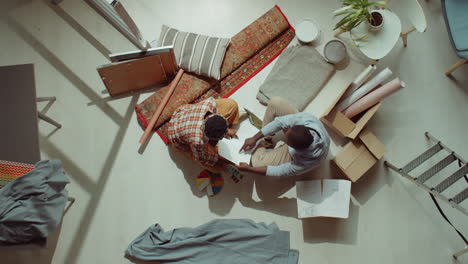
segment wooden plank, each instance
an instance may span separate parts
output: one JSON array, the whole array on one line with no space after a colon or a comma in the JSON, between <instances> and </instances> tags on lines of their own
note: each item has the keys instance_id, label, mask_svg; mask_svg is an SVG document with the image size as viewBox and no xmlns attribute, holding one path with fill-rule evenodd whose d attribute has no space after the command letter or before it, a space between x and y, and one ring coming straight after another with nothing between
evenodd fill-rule
<instances>
[{"instance_id":1,"label":"wooden plank","mask_svg":"<svg viewBox=\"0 0 468 264\"><path fill-rule=\"evenodd\" d=\"M184 72L184 70L180 68L176 76L169 86L169 88L163 99L156 110L155 114L152 116L150 121L141 138L140 139L140 144L143 144L148 140L149 136L155 125L164 108L172 95L174 91Z\"/></svg>"}]
</instances>

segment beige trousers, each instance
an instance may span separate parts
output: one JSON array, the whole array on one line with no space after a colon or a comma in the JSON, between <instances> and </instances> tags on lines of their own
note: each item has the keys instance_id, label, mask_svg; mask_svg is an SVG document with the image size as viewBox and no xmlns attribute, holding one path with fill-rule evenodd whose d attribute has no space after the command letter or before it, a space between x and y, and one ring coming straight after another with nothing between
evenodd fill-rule
<instances>
[{"instance_id":1,"label":"beige trousers","mask_svg":"<svg viewBox=\"0 0 468 264\"><path fill-rule=\"evenodd\" d=\"M268 150L264 147L260 147L256 149L251 158L251 163L253 167L257 167L274 166L289 162L292 160L288 150L288 146L285 144L281 146L272 150ZM263 126L264 126L273 121L277 117L292 114L300 112L293 106L283 99L279 97L273 97L269 102L267 107L263 121Z\"/></svg>"}]
</instances>

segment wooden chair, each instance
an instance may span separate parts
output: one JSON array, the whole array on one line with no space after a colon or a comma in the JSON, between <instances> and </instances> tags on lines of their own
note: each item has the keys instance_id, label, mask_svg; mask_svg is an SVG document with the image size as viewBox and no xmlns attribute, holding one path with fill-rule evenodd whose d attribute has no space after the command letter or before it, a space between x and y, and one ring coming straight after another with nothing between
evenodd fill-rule
<instances>
[{"instance_id":1,"label":"wooden chair","mask_svg":"<svg viewBox=\"0 0 468 264\"><path fill-rule=\"evenodd\" d=\"M404 47L407 47L407 41L408 35L412 32L417 31L421 33L425 32L427 27L427 22L422 8L418 1L419 0L407 0L403 1L399 1L403 11L409 19L413 26L412 27L401 32L400 36L403 42Z\"/></svg>"}]
</instances>

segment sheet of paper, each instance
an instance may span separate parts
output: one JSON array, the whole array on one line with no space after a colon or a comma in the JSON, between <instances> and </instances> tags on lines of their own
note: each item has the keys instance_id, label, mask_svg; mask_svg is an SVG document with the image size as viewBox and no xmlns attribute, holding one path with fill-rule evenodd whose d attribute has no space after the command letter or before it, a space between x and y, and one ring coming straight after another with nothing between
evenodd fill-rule
<instances>
[{"instance_id":1,"label":"sheet of paper","mask_svg":"<svg viewBox=\"0 0 468 264\"><path fill-rule=\"evenodd\" d=\"M349 214L350 193L351 189L351 181L346 180L323 179L323 188L322 185L321 180L299 181L296 182L297 201L298 211L298 218L319 217L348 218Z\"/></svg>"},{"instance_id":2,"label":"sheet of paper","mask_svg":"<svg viewBox=\"0 0 468 264\"><path fill-rule=\"evenodd\" d=\"M243 162L250 163L251 152L244 152L238 153L244 143L245 139L254 136L259 130L250 123L248 119L244 119L239 125L237 133L238 139L225 139L221 140L218 144L218 151L221 156L231 161L236 164Z\"/></svg>"}]
</instances>

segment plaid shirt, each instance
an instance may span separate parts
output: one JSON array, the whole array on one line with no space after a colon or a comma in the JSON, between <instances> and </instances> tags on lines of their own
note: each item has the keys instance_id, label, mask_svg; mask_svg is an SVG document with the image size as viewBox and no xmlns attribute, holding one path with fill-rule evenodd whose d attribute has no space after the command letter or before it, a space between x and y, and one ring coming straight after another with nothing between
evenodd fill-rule
<instances>
[{"instance_id":1,"label":"plaid shirt","mask_svg":"<svg viewBox=\"0 0 468 264\"><path fill-rule=\"evenodd\" d=\"M179 107L173 114L168 124L168 137L173 146L177 149L183 151L191 151L194 159L209 166L214 166L217 162L219 157L216 148L212 147L205 138L203 128L204 122L204 118L208 112L215 114L217 113L216 102L214 98L211 97L196 104L189 104Z\"/></svg>"}]
</instances>

